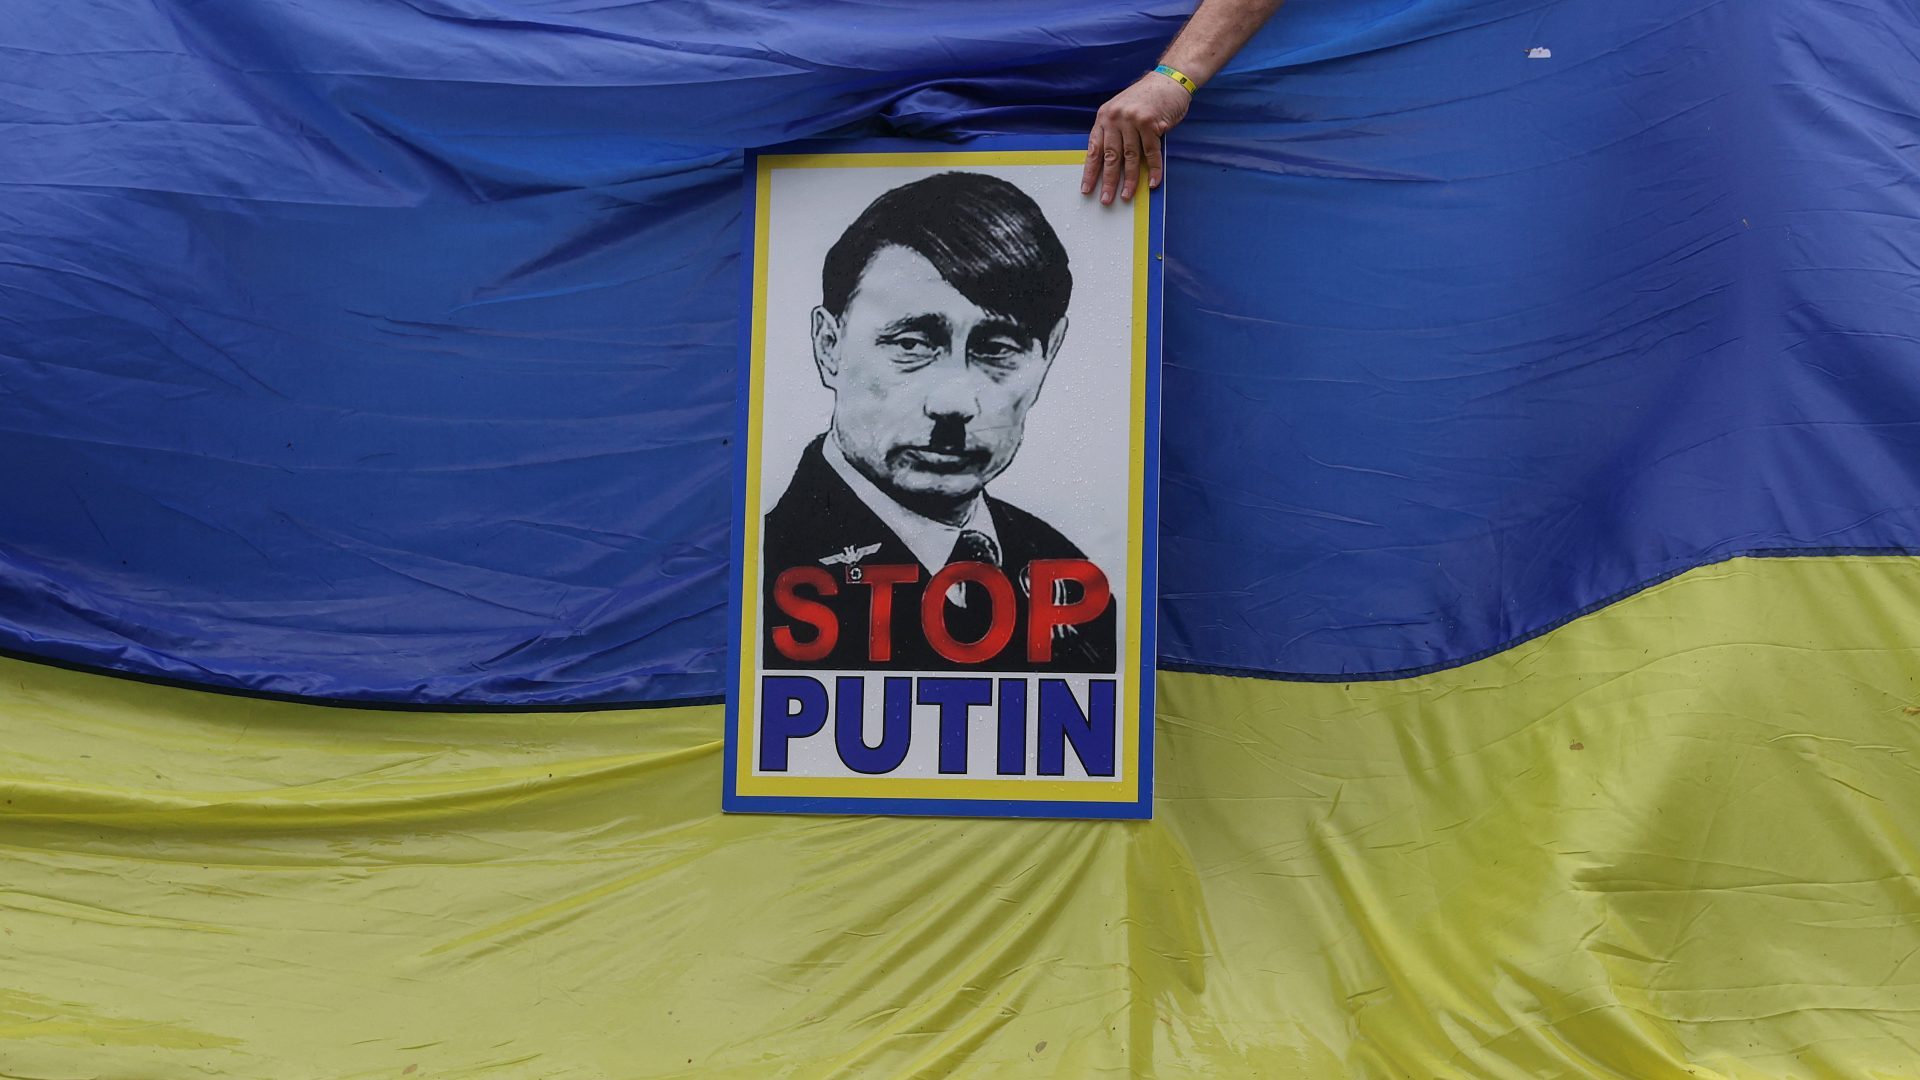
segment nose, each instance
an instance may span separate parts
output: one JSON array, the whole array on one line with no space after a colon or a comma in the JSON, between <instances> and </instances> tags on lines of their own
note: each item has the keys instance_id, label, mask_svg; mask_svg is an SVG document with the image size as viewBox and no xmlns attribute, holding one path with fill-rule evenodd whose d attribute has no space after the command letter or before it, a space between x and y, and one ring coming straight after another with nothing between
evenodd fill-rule
<instances>
[{"instance_id":1,"label":"nose","mask_svg":"<svg viewBox=\"0 0 1920 1080\"><path fill-rule=\"evenodd\" d=\"M975 418L980 412L976 378L968 365L961 364L935 375L936 382L929 389L923 408L929 418L967 423Z\"/></svg>"}]
</instances>

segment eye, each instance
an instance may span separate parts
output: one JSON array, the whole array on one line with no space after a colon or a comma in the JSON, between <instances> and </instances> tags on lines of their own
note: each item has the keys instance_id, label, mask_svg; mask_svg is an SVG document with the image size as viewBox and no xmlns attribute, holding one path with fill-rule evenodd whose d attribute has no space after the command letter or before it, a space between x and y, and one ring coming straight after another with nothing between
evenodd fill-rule
<instances>
[{"instance_id":1,"label":"eye","mask_svg":"<svg viewBox=\"0 0 1920 1080\"><path fill-rule=\"evenodd\" d=\"M979 363L999 367L1015 367L1024 356L1026 351L1020 342L1006 336L996 335L974 343L970 350L971 358Z\"/></svg>"},{"instance_id":2,"label":"eye","mask_svg":"<svg viewBox=\"0 0 1920 1080\"><path fill-rule=\"evenodd\" d=\"M880 343L915 357L931 355L936 347L931 337L921 332L907 332L883 337Z\"/></svg>"}]
</instances>

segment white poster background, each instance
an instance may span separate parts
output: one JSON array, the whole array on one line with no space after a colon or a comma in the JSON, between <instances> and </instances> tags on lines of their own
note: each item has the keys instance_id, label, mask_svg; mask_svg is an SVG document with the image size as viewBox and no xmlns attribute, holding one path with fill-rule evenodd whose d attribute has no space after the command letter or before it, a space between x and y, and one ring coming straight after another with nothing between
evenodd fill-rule
<instances>
[{"instance_id":1,"label":"white poster background","mask_svg":"<svg viewBox=\"0 0 1920 1080\"><path fill-rule=\"evenodd\" d=\"M891 189L943 171L978 172L1006 179L1032 197L1062 240L1073 277L1066 336L1026 422L1023 443L1009 468L987 487L990 494L1034 514L1064 534L1107 574L1118 616L1119 670L1118 760L1122 762L1137 719L1126 712L1127 689L1136 677L1124 646L1135 622L1127 573L1128 513L1136 461L1131 420L1134 341L1134 206L1117 203L1109 207L1079 193L1079 165L971 165L770 169L766 266L763 432L760 439L760 514L769 512L786 490L804 449L830 422L834 397L818 378L811 348L811 312L821 301L821 269L831 245L873 200ZM834 755L831 723L817 737L792 742L788 776L855 776ZM888 776L936 778L937 708L916 705L912 747L904 764ZM996 712L986 706L972 711L968 778L995 778ZM809 671L832 691L836 674L867 675L869 744L880 739L879 689L882 678L910 671ZM743 702L742 722L759 727L759 702ZM1066 676L1084 707L1086 676ZM1067 780L1087 778L1069 751ZM757 605L760 583L749 582L745 596ZM758 547L762 522L755 519L749 541ZM993 676L990 670L929 674ZM1035 751L1030 719L1028 757ZM759 642L745 643L757 658Z\"/></svg>"}]
</instances>

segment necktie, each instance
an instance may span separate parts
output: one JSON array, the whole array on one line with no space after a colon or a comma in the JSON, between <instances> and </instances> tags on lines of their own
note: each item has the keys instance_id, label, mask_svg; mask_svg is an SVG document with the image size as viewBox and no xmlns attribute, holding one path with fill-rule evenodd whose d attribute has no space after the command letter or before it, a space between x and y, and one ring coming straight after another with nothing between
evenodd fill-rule
<instances>
[{"instance_id":1,"label":"necktie","mask_svg":"<svg viewBox=\"0 0 1920 1080\"><path fill-rule=\"evenodd\" d=\"M999 565L1001 558L998 546L992 538L977 530L968 529L961 531L947 562L971 561Z\"/></svg>"},{"instance_id":2,"label":"necktie","mask_svg":"<svg viewBox=\"0 0 1920 1080\"><path fill-rule=\"evenodd\" d=\"M955 605L951 590L944 611L948 632L961 642L974 642L984 637L991 623L990 601L986 589L976 582L967 582L959 586L962 605ZM961 531L947 562L979 562L997 566L1001 560L999 548L992 538L976 530L969 529Z\"/></svg>"}]
</instances>

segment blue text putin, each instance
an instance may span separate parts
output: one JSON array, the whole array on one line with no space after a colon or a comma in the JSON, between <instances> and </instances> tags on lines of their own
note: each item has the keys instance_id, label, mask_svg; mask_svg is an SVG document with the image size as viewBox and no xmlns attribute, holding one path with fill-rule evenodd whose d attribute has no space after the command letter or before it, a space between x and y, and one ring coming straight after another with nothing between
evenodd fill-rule
<instances>
[{"instance_id":1,"label":"blue text putin","mask_svg":"<svg viewBox=\"0 0 1920 1080\"><path fill-rule=\"evenodd\" d=\"M1114 777L1116 756L1116 679L1087 679L1083 696L1066 679L915 676L888 676L880 687L878 741L870 741L867 720L867 676L847 675L827 678L785 673L762 677L758 768L764 773L787 773L796 744L830 739L834 755L852 774L892 775L907 762L916 736L915 705L929 707L922 735L935 739L935 764L940 775L967 775L975 735L991 739L991 768L1000 776L1068 777L1070 754L1086 777Z\"/></svg>"}]
</instances>

